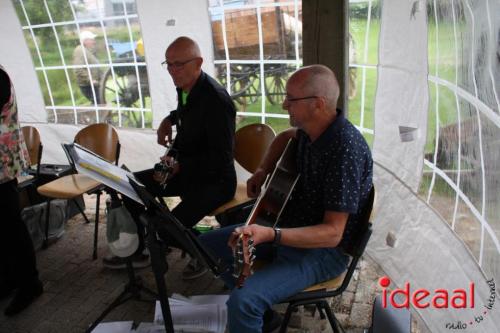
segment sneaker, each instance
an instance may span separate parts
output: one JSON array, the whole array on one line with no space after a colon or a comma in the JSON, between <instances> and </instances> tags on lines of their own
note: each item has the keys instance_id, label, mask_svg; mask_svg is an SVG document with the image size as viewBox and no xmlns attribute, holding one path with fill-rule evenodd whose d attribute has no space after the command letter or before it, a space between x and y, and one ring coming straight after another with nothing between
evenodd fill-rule
<instances>
[{"instance_id":1,"label":"sneaker","mask_svg":"<svg viewBox=\"0 0 500 333\"><path fill-rule=\"evenodd\" d=\"M12 316L18 314L26 308L37 298L43 293L43 283L37 279L32 285L21 287L18 289L15 295L10 303L5 310L4 313L7 316Z\"/></svg>"},{"instance_id":2,"label":"sneaker","mask_svg":"<svg viewBox=\"0 0 500 333\"><path fill-rule=\"evenodd\" d=\"M190 280L198 278L208 272L208 270L206 267L199 263L197 259L192 258L182 272L182 279L185 280Z\"/></svg>"},{"instance_id":3,"label":"sneaker","mask_svg":"<svg viewBox=\"0 0 500 333\"><path fill-rule=\"evenodd\" d=\"M263 325L262 332L265 333L270 333L276 330L280 327L283 320L282 316L274 310L270 309L271 310L267 310L264 314L263 321Z\"/></svg>"},{"instance_id":4,"label":"sneaker","mask_svg":"<svg viewBox=\"0 0 500 333\"><path fill-rule=\"evenodd\" d=\"M103 266L112 269L126 269L126 262L127 258L110 255L103 258ZM141 253L139 254L135 254L131 256L133 268L144 268L149 266L150 264L149 256L145 254Z\"/></svg>"}]
</instances>

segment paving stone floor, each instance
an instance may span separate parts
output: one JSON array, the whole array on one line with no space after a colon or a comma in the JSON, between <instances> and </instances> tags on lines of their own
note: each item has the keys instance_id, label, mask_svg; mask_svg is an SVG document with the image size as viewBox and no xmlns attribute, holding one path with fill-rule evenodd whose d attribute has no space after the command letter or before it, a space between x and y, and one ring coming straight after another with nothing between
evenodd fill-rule
<instances>
[{"instance_id":1,"label":"paving stone floor","mask_svg":"<svg viewBox=\"0 0 500 333\"><path fill-rule=\"evenodd\" d=\"M122 291L127 281L127 275L125 271L110 270L102 266L101 260L107 253L107 246L105 240L105 211L101 208L99 231L98 260L91 260L94 224L85 224L80 214L67 221L64 235L46 249L37 252L38 267L45 291L29 308L14 318L8 318L0 313L0 333L51 333L83 332ZM373 298L381 291L377 288L377 279L384 274L370 258L363 258L359 268L347 291L340 297L333 300L334 312L349 333L360 333L370 325ZM169 269L165 279L169 293L176 292L184 295L213 294L228 293L224 290L222 282L209 274L191 282L181 280L181 272L189 259L181 257L180 251L174 250L167 257ZM104 321L130 320L151 322L153 320L154 304L136 301L128 301L110 313ZM321 320L317 313L313 316L309 309L301 309L292 319L289 332L293 333L304 332L317 332L325 333L332 332L326 320ZM156 290L153 274L150 267L136 271L150 289ZM95 204L92 197L86 197L86 214L93 223ZM0 301L0 309L4 309L9 299ZM277 306L277 311L284 311L284 307ZM105 207L104 198L101 207Z\"/></svg>"}]
</instances>

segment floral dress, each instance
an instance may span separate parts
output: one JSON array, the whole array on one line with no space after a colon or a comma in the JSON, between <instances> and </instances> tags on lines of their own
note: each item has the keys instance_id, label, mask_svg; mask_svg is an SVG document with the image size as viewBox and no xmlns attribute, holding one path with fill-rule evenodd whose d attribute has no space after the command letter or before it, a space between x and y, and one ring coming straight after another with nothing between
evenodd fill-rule
<instances>
[{"instance_id":1,"label":"floral dress","mask_svg":"<svg viewBox=\"0 0 500 333\"><path fill-rule=\"evenodd\" d=\"M1 106L0 123L0 183L4 183L15 178L20 175L21 171L27 169L30 163L28 151L21 131L18 122L18 115L14 89L11 82L11 95L9 100L5 105ZM1 65L0 70L5 71Z\"/></svg>"}]
</instances>

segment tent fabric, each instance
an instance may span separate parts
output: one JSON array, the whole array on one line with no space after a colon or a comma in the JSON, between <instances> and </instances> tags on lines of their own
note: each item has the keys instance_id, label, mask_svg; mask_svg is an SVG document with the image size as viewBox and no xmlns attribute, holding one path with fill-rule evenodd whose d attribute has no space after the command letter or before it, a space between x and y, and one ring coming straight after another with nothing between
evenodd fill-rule
<instances>
[{"instance_id":1,"label":"tent fabric","mask_svg":"<svg viewBox=\"0 0 500 333\"><path fill-rule=\"evenodd\" d=\"M379 46L379 61L374 136L375 183L377 188L376 211L374 234L367 251L394 282L394 287L403 287L408 281L414 289L425 288L431 291L441 288L451 291L458 288L467 288L472 281L475 285L475 307L467 309L412 308L432 332L450 332L448 325L467 326L467 332L500 332L500 318L497 307L486 309L491 297L498 296L498 290L491 290L488 281L500 281L498 258L500 251L498 240L500 226L498 193L500 189L498 180L499 161L498 90L499 60L491 55L498 55L499 32L498 1L406 1L388 0L383 2ZM426 146L434 147L432 154L424 155ZM389 246L395 238L395 246Z\"/></svg>"},{"instance_id":2,"label":"tent fabric","mask_svg":"<svg viewBox=\"0 0 500 333\"><path fill-rule=\"evenodd\" d=\"M474 257L464 244L437 212L427 205L402 179L398 178L394 172L376 164L374 174L376 193L376 204L374 214L374 231L366 251L381 267L393 282L388 288L403 288L406 282L410 282L411 292L424 287L433 293L437 289L447 289L451 295L453 290L461 288L468 289L470 282L475 282L475 309L437 309L433 308L421 309L412 308L414 313L418 314L430 332L449 332L445 324L462 322L468 326L466 332L500 332L500 307L495 306L484 315L484 311L491 294L487 280L492 279L483 274ZM386 240L390 232L395 239L394 247L389 246ZM475 317L483 316L481 323L475 323ZM470 325L471 320L474 324Z\"/></svg>"},{"instance_id":3,"label":"tent fabric","mask_svg":"<svg viewBox=\"0 0 500 333\"><path fill-rule=\"evenodd\" d=\"M425 133L427 125L428 92L427 83L427 56L426 13L425 6L419 1L414 2L392 0L383 2L381 24L379 39L379 61L377 91L375 106L375 136L373 150L374 159L392 170L414 190L419 184L423 163L423 149L426 140ZM402 141L400 133L405 128L410 129L409 135L414 136L408 141Z\"/></svg>"}]
</instances>

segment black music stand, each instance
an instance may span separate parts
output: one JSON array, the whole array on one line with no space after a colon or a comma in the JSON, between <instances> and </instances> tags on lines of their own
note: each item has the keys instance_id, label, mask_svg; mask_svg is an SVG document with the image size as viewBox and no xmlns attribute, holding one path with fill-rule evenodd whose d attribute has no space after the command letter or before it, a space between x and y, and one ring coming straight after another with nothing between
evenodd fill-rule
<instances>
[{"instance_id":1,"label":"black music stand","mask_svg":"<svg viewBox=\"0 0 500 333\"><path fill-rule=\"evenodd\" d=\"M138 182L128 170L112 164L77 144L63 144L64 150L78 171L104 184L114 190L109 192L115 201L118 199L115 191L129 197L146 206L146 212L140 216L140 221L145 227L147 235L146 240L146 246L150 253L152 269L155 277L158 294L143 286L140 277L136 277L132 266L131 257L127 258L127 268L129 280L123 291L101 314L85 332L90 332L116 307L131 299L146 301L152 301L152 299L145 300L141 296L141 291L160 300L166 333L174 333L164 276L169 269L165 258L168 240L159 238L159 234L167 234L176 242L198 260L206 265L218 277L225 269L203 247L191 230L184 227L171 213L167 207L161 204L146 190L145 186Z\"/></svg>"},{"instance_id":2,"label":"black music stand","mask_svg":"<svg viewBox=\"0 0 500 333\"><path fill-rule=\"evenodd\" d=\"M168 295L164 276L168 269L168 265L165 259L166 251L168 245L166 240L160 240L158 235L166 232L179 244L185 249L189 249L189 252L199 261L206 264L216 277L224 272L226 268L209 253L206 250L199 242L197 238L192 231L184 227L172 214L167 207L162 205L148 192L144 186L131 177L129 177L129 182L143 202L146 208L146 212L140 216L141 223L145 226L147 235L146 240L146 246L150 253L152 269L155 277L158 293L155 293L143 285L140 277L135 276L132 264L129 257L127 261L127 269L129 277L129 281L122 292L101 314L88 329L86 332L90 333L113 309L130 299L134 299L147 302L154 301L153 299L146 300L141 297L141 292L145 292L149 295L159 299L164 320L165 329L167 333L174 333L173 323L170 309L168 301Z\"/></svg>"}]
</instances>

